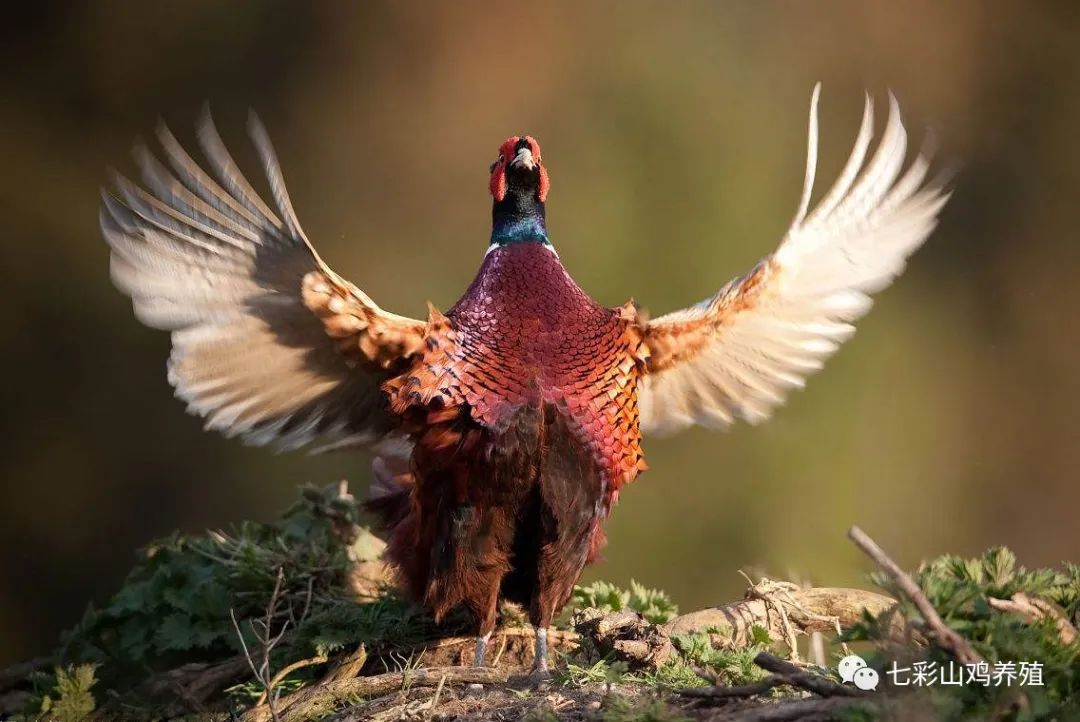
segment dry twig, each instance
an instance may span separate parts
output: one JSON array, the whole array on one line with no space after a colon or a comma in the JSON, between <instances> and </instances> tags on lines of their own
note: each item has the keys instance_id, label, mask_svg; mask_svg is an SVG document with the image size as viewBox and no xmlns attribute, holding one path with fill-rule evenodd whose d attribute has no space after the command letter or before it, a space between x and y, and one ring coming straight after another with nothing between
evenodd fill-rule
<instances>
[{"instance_id":1,"label":"dry twig","mask_svg":"<svg viewBox=\"0 0 1080 722\"><path fill-rule=\"evenodd\" d=\"M1017 592L1008 600L993 598L988 598L989 607L999 611L1016 614L1030 623L1038 619L1048 618L1053 620L1058 631L1059 637L1064 645L1069 645L1078 639L1078 632L1060 608L1048 601L1037 597L1030 597L1022 592Z\"/></svg>"},{"instance_id":2,"label":"dry twig","mask_svg":"<svg viewBox=\"0 0 1080 722\"><path fill-rule=\"evenodd\" d=\"M195 711L202 709L210 698L229 683L239 678L247 666L247 661L244 656L239 655L215 663L189 663L150 678L143 686L147 694L154 696L165 694L174 694L180 697Z\"/></svg>"},{"instance_id":3,"label":"dry twig","mask_svg":"<svg viewBox=\"0 0 1080 722\"><path fill-rule=\"evenodd\" d=\"M440 680L432 698L427 707L427 711L425 717L428 721L431 719L437 706L447 677L443 675Z\"/></svg>"},{"instance_id":4,"label":"dry twig","mask_svg":"<svg viewBox=\"0 0 1080 722\"><path fill-rule=\"evenodd\" d=\"M721 699L751 697L759 695L779 686L792 686L823 697L856 697L864 695L858 689L842 685L815 674L806 672L795 665L768 653L762 652L755 656L754 663L763 669L774 674L755 683L735 686L715 686L711 688L688 688L681 691L681 695L687 697L711 699Z\"/></svg>"},{"instance_id":5,"label":"dry twig","mask_svg":"<svg viewBox=\"0 0 1080 722\"><path fill-rule=\"evenodd\" d=\"M282 639L288 627L288 621L284 622L276 635L272 633L272 624L276 615L284 580L283 570L279 567L274 588L263 620L251 620L250 625L260 647L261 657L258 666L253 658L236 618L234 611L230 608L230 617L243 651L243 655L257 680L264 688L257 704L267 703L271 719L275 722L280 722L275 706L280 692L275 687L275 681L280 679L271 676L270 667L270 656L273 649Z\"/></svg>"},{"instance_id":6,"label":"dry twig","mask_svg":"<svg viewBox=\"0 0 1080 722\"><path fill-rule=\"evenodd\" d=\"M818 675L806 672L796 665L770 654L762 652L755 657L754 663L761 668L774 674L755 683L728 687L716 686L709 688L690 688L679 691L681 696L697 700L698 704L713 702L724 704L737 699L750 700L781 686L793 687L815 695L796 700L764 703L752 708L740 706L729 714L710 718L716 720L725 719L762 722L780 722L786 720L832 719L832 714L840 708L856 703L858 698L869 699L865 693L853 687L848 687Z\"/></svg>"},{"instance_id":7,"label":"dry twig","mask_svg":"<svg viewBox=\"0 0 1080 722\"><path fill-rule=\"evenodd\" d=\"M917 608L940 646L949 651L962 663L967 664L982 662L983 659L967 640L946 625L923 592L911 577L896 564L881 548L877 543L858 527L854 525L848 532L849 538L890 576L899 588Z\"/></svg>"},{"instance_id":8,"label":"dry twig","mask_svg":"<svg viewBox=\"0 0 1080 722\"><path fill-rule=\"evenodd\" d=\"M862 692L854 687L849 687L835 682L819 675L808 673L793 664L766 652L761 652L755 656L754 663L759 667L782 677L792 685L821 696L863 696Z\"/></svg>"},{"instance_id":9,"label":"dry twig","mask_svg":"<svg viewBox=\"0 0 1080 722\"><path fill-rule=\"evenodd\" d=\"M326 674L321 681L322 684L334 681L353 678L358 676L366 662L368 657L365 644L361 643L355 651L340 661L329 671Z\"/></svg>"},{"instance_id":10,"label":"dry twig","mask_svg":"<svg viewBox=\"0 0 1080 722\"><path fill-rule=\"evenodd\" d=\"M288 665L275 674L268 685L268 689L263 691L262 695L257 699L256 705L262 704L266 701L269 690L275 689L293 672L303 668L327 662L328 658L325 654L321 654L314 657L294 662Z\"/></svg>"},{"instance_id":11,"label":"dry twig","mask_svg":"<svg viewBox=\"0 0 1080 722\"><path fill-rule=\"evenodd\" d=\"M281 698L278 712L282 722L298 722L321 716L331 709L340 700L351 697L371 697L406 688L425 687L452 684L504 684L508 678L508 672L489 668L465 667L430 667L336 681L304 688L292 694ZM274 719L267 704L249 709L241 718L242 722L267 722Z\"/></svg>"}]
</instances>

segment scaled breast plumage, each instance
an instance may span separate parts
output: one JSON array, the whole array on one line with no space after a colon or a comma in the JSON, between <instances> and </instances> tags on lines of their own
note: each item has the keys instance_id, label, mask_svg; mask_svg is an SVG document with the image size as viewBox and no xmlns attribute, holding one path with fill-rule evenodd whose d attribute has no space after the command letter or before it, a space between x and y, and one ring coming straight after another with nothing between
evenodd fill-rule
<instances>
[{"instance_id":1,"label":"scaled breast plumage","mask_svg":"<svg viewBox=\"0 0 1080 722\"><path fill-rule=\"evenodd\" d=\"M512 244L489 252L477 277L462 299L443 316L436 313L432 321L437 327L421 357L409 372L386 383L393 411L404 415L411 406L437 410L466 406L471 419L489 429L499 429L525 404L547 404L559 410L584 443L593 449L596 460L614 485L632 479L644 465L640 448L636 391L646 355L632 304L611 310L590 299L572 280L551 250L536 244Z\"/></svg>"}]
</instances>

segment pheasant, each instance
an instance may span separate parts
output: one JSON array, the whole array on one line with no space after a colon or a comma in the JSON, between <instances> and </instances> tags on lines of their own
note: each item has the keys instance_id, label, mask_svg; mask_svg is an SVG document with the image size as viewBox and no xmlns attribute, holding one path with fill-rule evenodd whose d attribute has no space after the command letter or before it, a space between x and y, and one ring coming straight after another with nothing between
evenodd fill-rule
<instances>
[{"instance_id":1,"label":"pheasant","mask_svg":"<svg viewBox=\"0 0 1080 722\"><path fill-rule=\"evenodd\" d=\"M810 209L817 157L819 84L812 94L805 182L795 218L777 250L703 302L650 320L632 302L610 309L589 298L564 268L547 232L545 206L551 185L538 142L527 134L505 140L489 170L493 230L481 268L464 296L444 314L430 305L426 321L389 313L324 263L299 224L266 130L253 114L248 126L274 201L271 208L242 175L206 113L197 128L208 172L186 152L166 127L158 126L159 153L135 147L143 188L117 174L114 192L102 192L101 229L111 249L111 275L143 323L172 332L168 379L191 413L204 417L207 428L280 449L374 448L372 491L368 503L388 535L387 553L405 591L439 618L460 605L472 613L477 629L476 665L482 665L501 599L523 604L536 631L535 672L547 672L547 631L581 573L605 542L602 526L624 486L645 470L641 434L672 432L696 424L723 429L737 419L759 424L854 332L852 323L870 309L870 294L888 286L931 232L949 193L928 178L929 158L921 152L905 169L907 137L893 96L882 140L870 155L874 107L869 94L852 154L831 189Z\"/></svg>"}]
</instances>

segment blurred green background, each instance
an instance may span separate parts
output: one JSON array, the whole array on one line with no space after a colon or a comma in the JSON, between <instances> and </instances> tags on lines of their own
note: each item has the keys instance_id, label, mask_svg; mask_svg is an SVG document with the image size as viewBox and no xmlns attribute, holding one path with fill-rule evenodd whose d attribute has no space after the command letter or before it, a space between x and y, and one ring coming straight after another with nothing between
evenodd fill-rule
<instances>
[{"instance_id":1,"label":"blurred green background","mask_svg":"<svg viewBox=\"0 0 1080 722\"><path fill-rule=\"evenodd\" d=\"M1075 3L853 2L371 3L22 3L3 23L0 90L0 207L5 222L0 336L4 385L0 496L0 662L44 652L92 599L103 600L124 576L138 545L177 528L195 531L245 518L270 519L294 498L296 484L349 478L359 493L369 481L367 455L277 456L211 435L174 400L163 376L168 337L140 326L107 278L107 252L97 229L98 190L110 165L130 172L129 143L162 116L190 144L193 118L207 99L242 163L251 159L243 129L248 106L260 111L278 147L300 219L329 262L389 310L422 317L428 298L445 310L472 279L489 236L488 165L503 137L527 131L541 140L552 178L549 229L567 267L596 298L613 306L631 296L656 313L701 299L775 247L794 211L802 181L808 101L813 82L823 80L821 183L829 182L847 155L860 117L863 91L896 91L915 140L932 127L943 160L963 163L939 230L823 374L764 427L646 440L652 470L627 489L610 523L606 562L587 573L626 583L631 578L669 590L686 609L739 595L739 567L831 585L859 583L868 566L845 539L846 527L858 522L906 565L943 552L974 553L993 543L1009 544L1028 565L1080 559L1080 376L1080 246L1077 239L1080 172L1080 30Z\"/></svg>"}]
</instances>

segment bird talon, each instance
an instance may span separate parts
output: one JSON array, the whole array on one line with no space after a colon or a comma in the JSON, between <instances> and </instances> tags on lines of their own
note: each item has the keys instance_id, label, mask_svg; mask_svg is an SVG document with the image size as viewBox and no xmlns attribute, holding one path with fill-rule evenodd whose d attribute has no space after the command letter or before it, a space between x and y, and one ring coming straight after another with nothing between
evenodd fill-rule
<instances>
[{"instance_id":1,"label":"bird talon","mask_svg":"<svg viewBox=\"0 0 1080 722\"><path fill-rule=\"evenodd\" d=\"M528 676L528 683L538 691L545 691L551 687L553 676L546 664L540 665L534 667Z\"/></svg>"}]
</instances>

